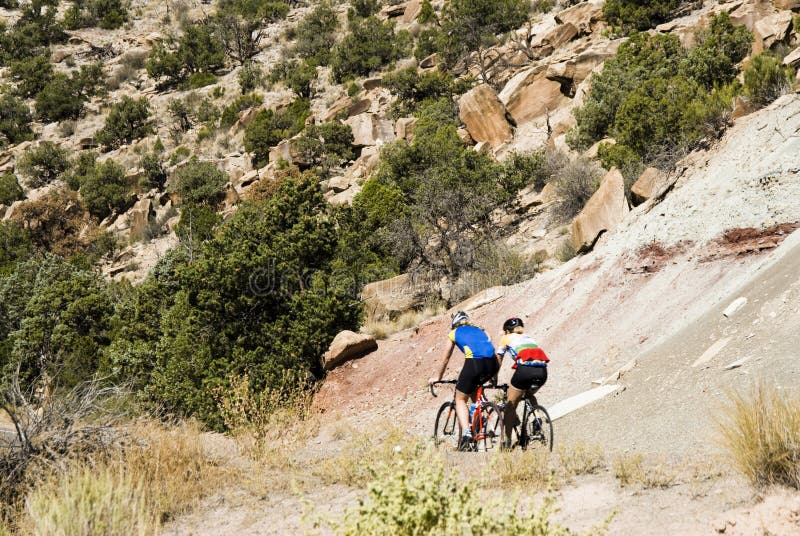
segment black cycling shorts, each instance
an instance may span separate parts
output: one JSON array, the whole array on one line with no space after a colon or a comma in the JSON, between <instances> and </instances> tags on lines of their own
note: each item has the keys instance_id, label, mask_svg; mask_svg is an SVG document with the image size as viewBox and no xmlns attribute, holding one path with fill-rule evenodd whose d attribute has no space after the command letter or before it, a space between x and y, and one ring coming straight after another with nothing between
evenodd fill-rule
<instances>
[{"instance_id":1,"label":"black cycling shorts","mask_svg":"<svg viewBox=\"0 0 800 536\"><path fill-rule=\"evenodd\" d=\"M547 377L547 367L525 366L518 366L510 381L511 386L522 391L527 391L530 389L537 391L540 387L546 383Z\"/></svg>"},{"instance_id":2,"label":"black cycling shorts","mask_svg":"<svg viewBox=\"0 0 800 536\"><path fill-rule=\"evenodd\" d=\"M474 392L478 387L494 377L498 370L498 361L494 358L485 358L479 359L471 358L465 360L465 364L461 371L455 388L460 392L468 395Z\"/></svg>"}]
</instances>

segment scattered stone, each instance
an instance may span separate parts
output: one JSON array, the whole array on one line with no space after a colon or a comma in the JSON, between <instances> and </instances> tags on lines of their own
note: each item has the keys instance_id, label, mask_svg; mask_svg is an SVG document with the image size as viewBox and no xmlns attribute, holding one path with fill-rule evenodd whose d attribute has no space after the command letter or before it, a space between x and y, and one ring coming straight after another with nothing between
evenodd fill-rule
<instances>
[{"instance_id":1,"label":"scattered stone","mask_svg":"<svg viewBox=\"0 0 800 536\"><path fill-rule=\"evenodd\" d=\"M372 78L367 78L362 82L362 86L365 91L369 91L383 86L382 82L383 78L381 77L374 77Z\"/></svg>"},{"instance_id":2,"label":"scattered stone","mask_svg":"<svg viewBox=\"0 0 800 536\"><path fill-rule=\"evenodd\" d=\"M697 368L698 366L703 365L707 363L715 357L719 352L723 350L730 340L729 336L718 340L703 353L692 365L693 368Z\"/></svg>"},{"instance_id":3,"label":"scattered stone","mask_svg":"<svg viewBox=\"0 0 800 536\"><path fill-rule=\"evenodd\" d=\"M745 297L740 297L735 300L724 310L722 314L727 318L731 317L742 307L747 303L748 299Z\"/></svg>"},{"instance_id":4,"label":"scattered stone","mask_svg":"<svg viewBox=\"0 0 800 536\"><path fill-rule=\"evenodd\" d=\"M459 117L466 127L472 139L477 142L488 141L494 149L512 138L511 127L506 119L506 109L492 88L486 84L481 84L464 94L459 100Z\"/></svg>"},{"instance_id":5,"label":"scattered stone","mask_svg":"<svg viewBox=\"0 0 800 536\"><path fill-rule=\"evenodd\" d=\"M604 232L613 230L624 218L630 210L625 195L624 180L618 168L612 168L602 180L599 188L592 196L573 222L572 227L572 237L573 245L576 251L586 251L591 250L599 236Z\"/></svg>"},{"instance_id":6,"label":"scattered stone","mask_svg":"<svg viewBox=\"0 0 800 536\"><path fill-rule=\"evenodd\" d=\"M752 356L746 356L744 357L739 359L723 367L723 370L731 370L740 367L746 362L751 359Z\"/></svg>"},{"instance_id":7,"label":"scattered stone","mask_svg":"<svg viewBox=\"0 0 800 536\"><path fill-rule=\"evenodd\" d=\"M69 50L59 49L55 50L51 53L50 59L51 63L60 63L66 59L72 56L72 54Z\"/></svg>"}]
</instances>

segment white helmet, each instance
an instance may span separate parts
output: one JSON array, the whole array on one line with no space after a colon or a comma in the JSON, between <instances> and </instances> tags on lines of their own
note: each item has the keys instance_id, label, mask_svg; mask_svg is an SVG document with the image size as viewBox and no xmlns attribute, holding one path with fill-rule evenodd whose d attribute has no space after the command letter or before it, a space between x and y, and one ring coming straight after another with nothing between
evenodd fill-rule
<instances>
[{"instance_id":1,"label":"white helmet","mask_svg":"<svg viewBox=\"0 0 800 536\"><path fill-rule=\"evenodd\" d=\"M451 322L451 330L457 327L467 323L469 320L469 316L463 311L459 311L454 314Z\"/></svg>"}]
</instances>

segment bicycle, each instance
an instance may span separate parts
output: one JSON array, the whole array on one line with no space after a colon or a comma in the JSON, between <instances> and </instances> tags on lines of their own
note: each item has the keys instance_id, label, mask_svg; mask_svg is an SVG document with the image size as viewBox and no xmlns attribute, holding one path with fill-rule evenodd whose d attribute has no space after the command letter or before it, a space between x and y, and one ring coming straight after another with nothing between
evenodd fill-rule
<instances>
[{"instance_id":1,"label":"bicycle","mask_svg":"<svg viewBox=\"0 0 800 536\"><path fill-rule=\"evenodd\" d=\"M545 407L540 405L535 396L535 390L528 390L524 397L524 404L517 404L517 413L522 406L522 419L518 417L512 431L512 445L518 445L524 450L531 446L540 445L547 447L552 453L554 439L552 421ZM507 405L507 395L508 385L504 384L497 387L505 392L501 406L504 412ZM515 442L513 436L517 436Z\"/></svg>"},{"instance_id":2,"label":"bicycle","mask_svg":"<svg viewBox=\"0 0 800 536\"><path fill-rule=\"evenodd\" d=\"M478 386L476 397L476 402L470 416L470 427L472 434L471 451L487 451L498 446L504 437L503 426L503 412L498 405L486 399L483 390L493 386ZM436 445L449 444L456 450L462 434L462 429L457 417L455 407L455 389L452 401L443 403L436 415L434 430L434 440ZM434 384L456 384L457 380L440 380L430 385L430 392L435 398Z\"/></svg>"}]
</instances>

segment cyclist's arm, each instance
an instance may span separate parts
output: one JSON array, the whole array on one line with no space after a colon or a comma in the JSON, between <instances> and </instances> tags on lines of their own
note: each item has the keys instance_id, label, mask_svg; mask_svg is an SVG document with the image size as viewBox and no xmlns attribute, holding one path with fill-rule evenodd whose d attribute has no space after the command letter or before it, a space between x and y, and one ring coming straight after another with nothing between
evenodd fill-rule
<instances>
[{"instance_id":1,"label":"cyclist's arm","mask_svg":"<svg viewBox=\"0 0 800 536\"><path fill-rule=\"evenodd\" d=\"M437 376L431 377L429 380L429 384L440 380L443 376L446 369L455 346L455 343L451 341L445 352L442 357L440 369Z\"/></svg>"}]
</instances>

